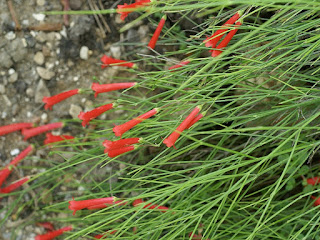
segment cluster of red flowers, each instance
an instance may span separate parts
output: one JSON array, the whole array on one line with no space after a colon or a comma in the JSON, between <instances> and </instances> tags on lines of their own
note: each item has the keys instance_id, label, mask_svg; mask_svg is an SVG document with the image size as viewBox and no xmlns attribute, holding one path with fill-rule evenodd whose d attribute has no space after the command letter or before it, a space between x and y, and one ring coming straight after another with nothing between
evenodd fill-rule
<instances>
[{"instance_id":1,"label":"cluster of red flowers","mask_svg":"<svg viewBox=\"0 0 320 240\"><path fill-rule=\"evenodd\" d=\"M216 58L228 44L236 32L241 24L240 17L242 12L237 12L234 16L227 21L219 30L205 40L205 46L211 48L212 56ZM18 123L0 127L0 136L9 133L20 130L25 140L38 135L64 126L64 122L57 122L35 127L30 123ZM69 202L69 208L75 214L77 210L88 209L99 209L114 205L126 205L127 201L118 200L114 197L103 198L77 201L73 200ZM104 152L110 157L115 157L121 154L134 150L137 144L141 143L142 138L126 138L113 141L109 140L105 140L102 144L105 148ZM175 143L183 131L188 129L201 119L205 114L200 112L202 106L197 106L192 111L182 122L163 142L167 147L174 147ZM120 125L114 126L113 131L116 136L121 138L123 134L142 122L158 113L159 109L155 108L131 120ZM136 87L137 82L124 82L120 83L103 84L93 83L91 88L96 98L99 94L108 92ZM103 113L116 107L114 103L110 103L98 107L90 111L80 113L78 117L82 122L82 126L84 127ZM150 0L136 0L134 4L129 4L118 5L117 11L123 20L132 12L138 10L147 10L151 2ZM52 110L54 105L68 98L83 92L85 90L79 89L72 89L50 97L43 97L44 108ZM9 164L0 171L0 187L4 182L17 164L32 151L33 147L31 144ZM130 68L137 68L137 64L127 61L113 58L104 54L101 58L102 63L101 68L113 66L120 66ZM41 223L48 231L48 233L36 236L36 240L51 239L62 234L63 232L72 230L71 226L65 227L54 231L53 225L49 223ZM154 49L165 24L167 16L165 14L161 19L155 31L148 44L148 49ZM75 138L70 135L54 135L49 132L46 136L44 143L46 145L62 141L71 140ZM144 209L153 209L165 212L170 208L149 203L147 205L142 199L138 199L133 202L134 207L142 207ZM0 193L9 193L28 181L30 177L26 177L0 189ZM184 66L190 63L191 60L185 60L169 68L170 71ZM230 30L222 41L218 43L223 36L232 26L234 23L234 28ZM105 234L94 236L98 239L106 235ZM112 234L116 232L115 230L107 233L106 234Z\"/></svg>"}]
</instances>

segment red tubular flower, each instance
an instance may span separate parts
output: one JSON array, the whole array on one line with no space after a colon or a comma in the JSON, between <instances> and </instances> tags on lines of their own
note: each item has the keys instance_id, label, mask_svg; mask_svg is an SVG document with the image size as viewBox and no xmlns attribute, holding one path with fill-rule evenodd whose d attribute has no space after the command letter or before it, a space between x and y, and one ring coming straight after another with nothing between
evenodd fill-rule
<instances>
[{"instance_id":1,"label":"red tubular flower","mask_svg":"<svg viewBox=\"0 0 320 240\"><path fill-rule=\"evenodd\" d=\"M106 198L102 198L85 200L75 201L76 200L69 201L69 207L67 207L71 210L73 210L73 215L75 215L76 211L81 210L86 208L88 209L92 209L101 208L102 204L105 204L105 207L109 207L106 205L112 205L115 203L116 199L115 197L108 197Z\"/></svg>"},{"instance_id":2,"label":"red tubular flower","mask_svg":"<svg viewBox=\"0 0 320 240\"><path fill-rule=\"evenodd\" d=\"M129 62L128 62L124 60L115 59L106 55L104 55L101 57L101 61L103 64L101 66L102 69L106 68L104 67L115 66L123 66L131 68L135 68L136 66L136 64Z\"/></svg>"},{"instance_id":3,"label":"red tubular flower","mask_svg":"<svg viewBox=\"0 0 320 240\"><path fill-rule=\"evenodd\" d=\"M0 127L0 136L16 131L26 128L32 128L33 126L33 124L31 123L14 123L16 124L12 124L3 126Z\"/></svg>"},{"instance_id":4,"label":"red tubular flower","mask_svg":"<svg viewBox=\"0 0 320 240\"><path fill-rule=\"evenodd\" d=\"M10 193L15 190L29 180L30 180L30 177L28 176L26 177L25 177L21 179L14 182L6 187L0 189L0 193L4 194L6 193Z\"/></svg>"},{"instance_id":5,"label":"red tubular flower","mask_svg":"<svg viewBox=\"0 0 320 240\"><path fill-rule=\"evenodd\" d=\"M91 89L96 92L94 96L97 97L99 93L109 92L112 91L124 89L132 87L136 85L138 83L134 82L127 82L123 83L118 83L106 84L92 83Z\"/></svg>"},{"instance_id":6,"label":"red tubular flower","mask_svg":"<svg viewBox=\"0 0 320 240\"><path fill-rule=\"evenodd\" d=\"M37 225L42 227L46 229L48 231L54 231L55 230L53 224L50 222L38 222Z\"/></svg>"},{"instance_id":7,"label":"red tubular flower","mask_svg":"<svg viewBox=\"0 0 320 240\"><path fill-rule=\"evenodd\" d=\"M12 171L12 167L15 166L30 153L33 149L34 148L33 145L30 145L24 150L8 164L5 168L0 171L0 186L2 185L4 181L5 181Z\"/></svg>"},{"instance_id":8,"label":"red tubular flower","mask_svg":"<svg viewBox=\"0 0 320 240\"><path fill-rule=\"evenodd\" d=\"M200 106L197 106L189 115L176 129L172 134L163 141L163 143L167 145L167 147L175 146L174 145L175 143L179 137L181 133L182 132L186 129L191 126L192 121L196 118L196 116L199 112L201 108Z\"/></svg>"},{"instance_id":9,"label":"red tubular flower","mask_svg":"<svg viewBox=\"0 0 320 240\"><path fill-rule=\"evenodd\" d=\"M72 90L66 91L56 95L49 97L43 97L42 101L46 104L45 107L46 110L49 109L51 110L53 105L54 105L70 97L79 93L80 89L76 89Z\"/></svg>"},{"instance_id":10,"label":"red tubular flower","mask_svg":"<svg viewBox=\"0 0 320 240\"><path fill-rule=\"evenodd\" d=\"M106 233L102 234L95 235L94 238L99 239L100 239L107 236L107 235L111 235L116 233L117 231L118 230L115 230L111 231L107 231Z\"/></svg>"},{"instance_id":11,"label":"red tubular flower","mask_svg":"<svg viewBox=\"0 0 320 240\"><path fill-rule=\"evenodd\" d=\"M205 46L215 48L220 39L223 37L224 33L228 30L227 26L230 25L234 24L240 17L242 15L242 11L239 11L234 15L226 22L221 26L221 29L217 30L212 36L205 38L207 39L202 42L205 42Z\"/></svg>"},{"instance_id":12,"label":"red tubular flower","mask_svg":"<svg viewBox=\"0 0 320 240\"><path fill-rule=\"evenodd\" d=\"M187 129L188 129L203 117L203 113L202 115L201 113L197 115L189 124L186 128Z\"/></svg>"},{"instance_id":13,"label":"red tubular flower","mask_svg":"<svg viewBox=\"0 0 320 240\"><path fill-rule=\"evenodd\" d=\"M135 9L140 7L150 5L148 4L152 1L150 0L136 0L136 2L132 4L129 4L129 5L125 3L124 5L118 5L117 8L117 13L121 14L120 18L123 20L129 15L129 13L133 12Z\"/></svg>"},{"instance_id":14,"label":"red tubular flower","mask_svg":"<svg viewBox=\"0 0 320 240\"><path fill-rule=\"evenodd\" d=\"M111 150L118 149L130 145L138 143L143 139L141 138L126 138L128 139L123 139L115 141L105 140L103 143L104 148L105 146L105 153Z\"/></svg>"},{"instance_id":15,"label":"red tubular flower","mask_svg":"<svg viewBox=\"0 0 320 240\"><path fill-rule=\"evenodd\" d=\"M317 200L312 204L315 206L316 206L320 205L320 197L317 197L311 196L312 199Z\"/></svg>"},{"instance_id":16,"label":"red tubular flower","mask_svg":"<svg viewBox=\"0 0 320 240\"><path fill-rule=\"evenodd\" d=\"M144 209L158 209L162 212L167 212L165 211L169 210L169 208L164 206L160 206L156 204L152 204L150 203L143 206ZM140 205L141 204L145 203L146 202L141 199L137 199L133 202L133 206L136 207Z\"/></svg>"},{"instance_id":17,"label":"red tubular flower","mask_svg":"<svg viewBox=\"0 0 320 240\"><path fill-rule=\"evenodd\" d=\"M103 204L99 204L87 207L87 209L91 210L94 209L100 209L108 207L105 205L107 204L101 203ZM121 200L117 200L119 201L116 201L112 204L115 205L126 205L127 203L128 202Z\"/></svg>"},{"instance_id":18,"label":"red tubular flower","mask_svg":"<svg viewBox=\"0 0 320 240\"><path fill-rule=\"evenodd\" d=\"M309 178L306 180L308 182L306 183L313 186L320 183L320 178L318 175L317 177Z\"/></svg>"},{"instance_id":19,"label":"red tubular flower","mask_svg":"<svg viewBox=\"0 0 320 240\"><path fill-rule=\"evenodd\" d=\"M113 157L115 157L124 153L131 151L135 149L135 146L128 146L124 147L111 150L108 151L108 156L112 158Z\"/></svg>"},{"instance_id":20,"label":"red tubular flower","mask_svg":"<svg viewBox=\"0 0 320 240\"><path fill-rule=\"evenodd\" d=\"M229 43L238 30L238 27L242 25L242 23L241 21L237 21L235 25L235 29L231 30L227 35L220 43L216 48L216 50L213 50L212 53L212 57L216 57L218 56L222 53L221 49L224 49Z\"/></svg>"},{"instance_id":21,"label":"red tubular flower","mask_svg":"<svg viewBox=\"0 0 320 240\"><path fill-rule=\"evenodd\" d=\"M166 15L164 15L161 19L151 39L149 42L148 46L149 48L154 49L161 32L166 20Z\"/></svg>"},{"instance_id":22,"label":"red tubular flower","mask_svg":"<svg viewBox=\"0 0 320 240\"><path fill-rule=\"evenodd\" d=\"M157 108L155 108L142 115L127 122L121 125L118 125L113 128L113 132L114 132L116 136L120 136L121 137L123 133L124 133L132 128L143 121L144 120L149 118L156 114L160 110Z\"/></svg>"},{"instance_id":23,"label":"red tubular flower","mask_svg":"<svg viewBox=\"0 0 320 240\"><path fill-rule=\"evenodd\" d=\"M23 128L22 133L24 136L24 140L26 140L32 137L48 131L58 128L62 128L64 125L64 123L62 122L56 122L54 123L48 124L41 126L29 129L24 129Z\"/></svg>"},{"instance_id":24,"label":"red tubular flower","mask_svg":"<svg viewBox=\"0 0 320 240\"><path fill-rule=\"evenodd\" d=\"M35 238L35 240L51 240L58 236L62 235L63 233L67 231L71 231L72 230L72 226L69 226L56 230L46 233L47 234L37 235Z\"/></svg>"},{"instance_id":25,"label":"red tubular flower","mask_svg":"<svg viewBox=\"0 0 320 240\"><path fill-rule=\"evenodd\" d=\"M87 112L80 112L80 114L78 116L79 119L82 120L82 126L84 127L93 119L94 119L103 113L113 108L114 106L114 104L112 102L111 104L107 104L99 107Z\"/></svg>"},{"instance_id":26,"label":"red tubular flower","mask_svg":"<svg viewBox=\"0 0 320 240\"><path fill-rule=\"evenodd\" d=\"M190 61L188 60L184 61L183 61L178 64L174 65L170 67L169 68L170 71L174 69L182 67L190 63Z\"/></svg>"},{"instance_id":27,"label":"red tubular flower","mask_svg":"<svg viewBox=\"0 0 320 240\"><path fill-rule=\"evenodd\" d=\"M67 140L74 139L74 137L70 135L54 135L51 133L46 133L46 139L44 141L44 145L45 145L53 143L62 141Z\"/></svg>"}]
</instances>

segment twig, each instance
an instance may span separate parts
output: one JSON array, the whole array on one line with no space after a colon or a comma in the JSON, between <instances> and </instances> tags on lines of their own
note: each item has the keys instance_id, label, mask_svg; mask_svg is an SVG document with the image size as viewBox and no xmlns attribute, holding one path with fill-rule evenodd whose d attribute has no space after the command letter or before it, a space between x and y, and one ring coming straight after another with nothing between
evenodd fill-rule
<instances>
[{"instance_id":1,"label":"twig","mask_svg":"<svg viewBox=\"0 0 320 240\"><path fill-rule=\"evenodd\" d=\"M95 14L93 15L99 27L100 31L102 35L102 38L106 38L106 35L102 25L97 15ZM89 4L91 10L99 10L101 9L97 9L96 7L94 7L92 0L88 0L88 4Z\"/></svg>"},{"instance_id":2,"label":"twig","mask_svg":"<svg viewBox=\"0 0 320 240\"><path fill-rule=\"evenodd\" d=\"M60 0L60 1L64 8L63 7L63 11L69 11L70 9L69 0ZM64 14L63 17L65 26L69 26L69 16L68 14Z\"/></svg>"},{"instance_id":3,"label":"twig","mask_svg":"<svg viewBox=\"0 0 320 240\"><path fill-rule=\"evenodd\" d=\"M15 30L21 30L21 26L16 16L16 12L15 11L11 0L8 0L7 2L10 13L12 18L15 23Z\"/></svg>"},{"instance_id":4,"label":"twig","mask_svg":"<svg viewBox=\"0 0 320 240\"><path fill-rule=\"evenodd\" d=\"M35 26L31 26L27 28L30 30L41 31L60 31L62 30L62 26L64 26L60 23L43 23L45 24L40 24Z\"/></svg>"}]
</instances>

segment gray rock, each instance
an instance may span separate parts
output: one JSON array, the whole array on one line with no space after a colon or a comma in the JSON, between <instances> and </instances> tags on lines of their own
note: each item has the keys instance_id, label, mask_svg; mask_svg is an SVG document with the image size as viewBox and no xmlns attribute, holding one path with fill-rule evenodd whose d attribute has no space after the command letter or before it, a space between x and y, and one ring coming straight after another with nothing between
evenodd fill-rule
<instances>
[{"instance_id":1,"label":"gray rock","mask_svg":"<svg viewBox=\"0 0 320 240\"><path fill-rule=\"evenodd\" d=\"M33 60L39 65L42 65L44 62L44 56L42 52L37 52L34 56Z\"/></svg>"},{"instance_id":2,"label":"gray rock","mask_svg":"<svg viewBox=\"0 0 320 240\"><path fill-rule=\"evenodd\" d=\"M80 58L84 60L87 60L89 56L89 48L86 46L82 46L80 50Z\"/></svg>"},{"instance_id":3,"label":"gray rock","mask_svg":"<svg viewBox=\"0 0 320 240\"><path fill-rule=\"evenodd\" d=\"M149 29L148 25L141 25L140 27L139 25L138 33L140 36L140 38L144 38L144 37L148 36L149 30Z\"/></svg>"},{"instance_id":4,"label":"gray rock","mask_svg":"<svg viewBox=\"0 0 320 240\"><path fill-rule=\"evenodd\" d=\"M77 119L79 114L82 110L82 108L80 106L73 104L72 103L69 109L69 113L72 117L73 119Z\"/></svg>"},{"instance_id":5,"label":"gray rock","mask_svg":"<svg viewBox=\"0 0 320 240\"><path fill-rule=\"evenodd\" d=\"M44 81L42 80L40 80L37 86L35 94L35 102L38 103L42 103L42 100L44 96L51 96L49 91Z\"/></svg>"},{"instance_id":6,"label":"gray rock","mask_svg":"<svg viewBox=\"0 0 320 240\"><path fill-rule=\"evenodd\" d=\"M14 62L19 62L25 58L27 54L27 50L23 45L23 43L21 39L17 38L18 39L14 39L8 47L8 51L7 51L11 56Z\"/></svg>"},{"instance_id":7,"label":"gray rock","mask_svg":"<svg viewBox=\"0 0 320 240\"><path fill-rule=\"evenodd\" d=\"M11 107L12 106L12 102L10 100L6 95L2 95L2 96L4 100L4 101L8 107Z\"/></svg>"},{"instance_id":8,"label":"gray rock","mask_svg":"<svg viewBox=\"0 0 320 240\"><path fill-rule=\"evenodd\" d=\"M14 104L11 109L12 115L14 116L18 113L19 109L19 105L18 104Z\"/></svg>"},{"instance_id":9,"label":"gray rock","mask_svg":"<svg viewBox=\"0 0 320 240\"><path fill-rule=\"evenodd\" d=\"M9 68L13 65L13 61L12 61L10 56L5 50L1 50L3 51L0 51L0 66L5 68Z\"/></svg>"},{"instance_id":10,"label":"gray rock","mask_svg":"<svg viewBox=\"0 0 320 240\"><path fill-rule=\"evenodd\" d=\"M42 67L37 67L36 70L38 74L42 79L49 80L55 76L55 73L49 70Z\"/></svg>"},{"instance_id":11,"label":"gray rock","mask_svg":"<svg viewBox=\"0 0 320 240\"><path fill-rule=\"evenodd\" d=\"M9 82L12 83L16 82L18 79L18 74L19 73L15 72L13 74L9 76Z\"/></svg>"},{"instance_id":12,"label":"gray rock","mask_svg":"<svg viewBox=\"0 0 320 240\"><path fill-rule=\"evenodd\" d=\"M5 92L5 86L2 84L0 84L0 94L4 94Z\"/></svg>"}]
</instances>

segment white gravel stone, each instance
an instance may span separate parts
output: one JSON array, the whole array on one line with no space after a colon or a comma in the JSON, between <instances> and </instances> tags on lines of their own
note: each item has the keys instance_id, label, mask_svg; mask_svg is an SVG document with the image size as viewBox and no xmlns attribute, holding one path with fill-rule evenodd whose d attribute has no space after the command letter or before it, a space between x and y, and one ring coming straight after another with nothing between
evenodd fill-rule
<instances>
[{"instance_id":1,"label":"white gravel stone","mask_svg":"<svg viewBox=\"0 0 320 240\"><path fill-rule=\"evenodd\" d=\"M13 156L17 155L21 152L20 151L17 147L16 149L14 149L10 151L10 155Z\"/></svg>"},{"instance_id":2,"label":"white gravel stone","mask_svg":"<svg viewBox=\"0 0 320 240\"><path fill-rule=\"evenodd\" d=\"M72 103L69 109L69 113L73 118L74 119L78 119L78 117L79 113L83 110L82 109L80 106L73 104Z\"/></svg>"},{"instance_id":3,"label":"white gravel stone","mask_svg":"<svg viewBox=\"0 0 320 240\"><path fill-rule=\"evenodd\" d=\"M40 13L33 13L32 15L34 18L35 19L39 21L43 21L44 20L46 16L44 14Z\"/></svg>"},{"instance_id":4,"label":"white gravel stone","mask_svg":"<svg viewBox=\"0 0 320 240\"><path fill-rule=\"evenodd\" d=\"M44 62L44 57L43 53L39 51L40 52L37 52L34 56L34 58L33 58L35 62L39 65L42 65Z\"/></svg>"},{"instance_id":5,"label":"white gravel stone","mask_svg":"<svg viewBox=\"0 0 320 240\"><path fill-rule=\"evenodd\" d=\"M47 122L48 118L48 114L47 113L43 113L41 116L41 120L44 122Z\"/></svg>"},{"instance_id":6,"label":"white gravel stone","mask_svg":"<svg viewBox=\"0 0 320 240\"><path fill-rule=\"evenodd\" d=\"M80 58L84 60L87 60L89 56L89 48L86 46L82 46L80 50Z\"/></svg>"},{"instance_id":7,"label":"white gravel stone","mask_svg":"<svg viewBox=\"0 0 320 240\"><path fill-rule=\"evenodd\" d=\"M11 75L15 73L15 70L12 68L11 67L8 71L8 74Z\"/></svg>"},{"instance_id":8,"label":"white gravel stone","mask_svg":"<svg viewBox=\"0 0 320 240\"><path fill-rule=\"evenodd\" d=\"M114 58L119 59L121 58L121 50L120 46L111 46L110 49L111 53Z\"/></svg>"},{"instance_id":9,"label":"white gravel stone","mask_svg":"<svg viewBox=\"0 0 320 240\"><path fill-rule=\"evenodd\" d=\"M12 31L8 32L5 36L6 39L10 41L10 40L14 40L16 38L16 34Z\"/></svg>"},{"instance_id":10,"label":"white gravel stone","mask_svg":"<svg viewBox=\"0 0 320 240\"><path fill-rule=\"evenodd\" d=\"M79 80L79 76L75 76L73 79L73 81L77 82Z\"/></svg>"},{"instance_id":11,"label":"white gravel stone","mask_svg":"<svg viewBox=\"0 0 320 240\"><path fill-rule=\"evenodd\" d=\"M42 67L37 67L36 70L38 74L42 79L49 80L55 76L55 73L49 70Z\"/></svg>"}]
</instances>

